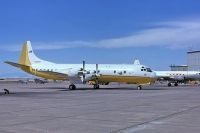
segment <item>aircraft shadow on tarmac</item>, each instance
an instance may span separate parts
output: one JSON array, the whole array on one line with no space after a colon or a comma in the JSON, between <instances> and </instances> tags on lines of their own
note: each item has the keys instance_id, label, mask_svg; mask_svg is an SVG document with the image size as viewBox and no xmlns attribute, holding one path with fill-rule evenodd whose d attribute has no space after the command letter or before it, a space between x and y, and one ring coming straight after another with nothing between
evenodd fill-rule
<instances>
[{"instance_id":1,"label":"aircraft shadow on tarmac","mask_svg":"<svg viewBox=\"0 0 200 133\"><path fill-rule=\"evenodd\" d=\"M64 88L66 89L59 90L62 91L70 91L83 90L95 90L93 91L98 90L132 90L137 91L135 90L142 91L137 89L138 88L129 88L131 87L127 88L126 87L124 88L120 87L120 88L115 87L117 88L101 88L97 89L89 88L78 88L75 90L71 90ZM165 88L144 88L141 90L168 90Z\"/></svg>"},{"instance_id":2,"label":"aircraft shadow on tarmac","mask_svg":"<svg viewBox=\"0 0 200 133\"><path fill-rule=\"evenodd\" d=\"M45 89L49 90L47 89L52 90L66 91L70 91L85 90L138 90L137 87L124 87L118 86L120 87L103 87L96 89L95 89L91 87L92 88L86 87L80 88L78 87L74 90L70 90L66 87L31 87L31 89L35 89L38 90L36 89L41 90L39 89L43 90L41 89L45 90L43 89L47 90ZM145 87L141 90L167 90L170 88L166 87ZM171 88L173 88L172 86Z\"/></svg>"},{"instance_id":3,"label":"aircraft shadow on tarmac","mask_svg":"<svg viewBox=\"0 0 200 133\"><path fill-rule=\"evenodd\" d=\"M156 87L154 86L150 87L145 87L141 90L137 90L137 88L135 87L107 87L109 88L105 87L102 87L98 89L89 88L89 87L82 88L78 88L75 90L69 90L68 88L62 87L32 87L29 89L40 90L45 90L46 91L41 91L36 91L38 92L32 91L28 91L29 88L28 87L26 91L15 92L14 90L10 91L10 94L6 94L2 91L0 91L0 96L8 95L13 96L13 95L22 96L38 95L41 94L53 94L61 92L73 92L80 91L84 92L85 89L85 91L88 90L94 91L103 90L119 90L136 91L138 92L143 91L141 92L148 91L146 92L154 90L156 91L157 90L170 90L179 89L175 87L168 87L162 86L164 87ZM46 90L52 90L51 91L47 92L49 91L47 91ZM56 91L52 91L53 90L54 90Z\"/></svg>"}]
</instances>

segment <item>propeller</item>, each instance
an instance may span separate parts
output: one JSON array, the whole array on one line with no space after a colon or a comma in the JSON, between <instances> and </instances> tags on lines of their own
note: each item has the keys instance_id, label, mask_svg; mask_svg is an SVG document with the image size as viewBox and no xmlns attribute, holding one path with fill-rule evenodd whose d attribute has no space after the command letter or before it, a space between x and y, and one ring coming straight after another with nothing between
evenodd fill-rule
<instances>
[{"instance_id":1,"label":"propeller","mask_svg":"<svg viewBox=\"0 0 200 133\"><path fill-rule=\"evenodd\" d=\"M83 71L85 71L85 61L83 59Z\"/></svg>"},{"instance_id":2,"label":"propeller","mask_svg":"<svg viewBox=\"0 0 200 133\"><path fill-rule=\"evenodd\" d=\"M99 72L98 68L98 64L96 64L96 77Z\"/></svg>"},{"instance_id":3,"label":"propeller","mask_svg":"<svg viewBox=\"0 0 200 133\"><path fill-rule=\"evenodd\" d=\"M84 85L85 84L87 79L85 78L89 78L91 76L92 79L92 77L95 78L97 81L97 77L99 76L98 64L96 64L96 70L94 75L91 75L90 76L90 72L86 70L85 64L86 64L84 60L83 60L82 64L82 68L81 69L78 73L78 75L82 77L82 81Z\"/></svg>"},{"instance_id":4,"label":"propeller","mask_svg":"<svg viewBox=\"0 0 200 133\"><path fill-rule=\"evenodd\" d=\"M95 77L96 81L95 79L96 84L98 84L98 79L99 73L98 64L96 64L96 72Z\"/></svg>"},{"instance_id":5,"label":"propeller","mask_svg":"<svg viewBox=\"0 0 200 133\"><path fill-rule=\"evenodd\" d=\"M83 84L87 83L86 82L86 75L85 71L86 73L85 66L85 61L83 59L83 71L82 69L83 73L82 72L83 80Z\"/></svg>"}]
</instances>

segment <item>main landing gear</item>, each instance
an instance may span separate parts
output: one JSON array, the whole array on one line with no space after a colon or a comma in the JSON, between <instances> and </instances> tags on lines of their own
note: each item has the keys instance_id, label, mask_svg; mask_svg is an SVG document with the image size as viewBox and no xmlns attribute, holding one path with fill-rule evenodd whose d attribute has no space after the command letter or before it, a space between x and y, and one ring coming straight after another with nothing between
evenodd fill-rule
<instances>
[{"instance_id":1,"label":"main landing gear","mask_svg":"<svg viewBox=\"0 0 200 133\"><path fill-rule=\"evenodd\" d=\"M69 86L69 90L76 90L76 86L74 84L70 84ZM99 84L94 84L93 87L95 89L99 89L100 88Z\"/></svg>"},{"instance_id":2,"label":"main landing gear","mask_svg":"<svg viewBox=\"0 0 200 133\"><path fill-rule=\"evenodd\" d=\"M94 84L93 87L95 89L99 89L100 88L99 84Z\"/></svg>"},{"instance_id":3,"label":"main landing gear","mask_svg":"<svg viewBox=\"0 0 200 133\"><path fill-rule=\"evenodd\" d=\"M172 85L172 83L168 83L168 87L171 87ZM174 86L178 86L178 83L176 82L175 81Z\"/></svg>"},{"instance_id":4,"label":"main landing gear","mask_svg":"<svg viewBox=\"0 0 200 133\"><path fill-rule=\"evenodd\" d=\"M178 86L178 85L177 81L175 84L174 82L174 86Z\"/></svg>"},{"instance_id":5,"label":"main landing gear","mask_svg":"<svg viewBox=\"0 0 200 133\"><path fill-rule=\"evenodd\" d=\"M77 87L73 84L72 84L70 85L69 86L69 90L75 90L76 88Z\"/></svg>"},{"instance_id":6,"label":"main landing gear","mask_svg":"<svg viewBox=\"0 0 200 133\"><path fill-rule=\"evenodd\" d=\"M168 87L172 86L172 84L170 83L168 83Z\"/></svg>"},{"instance_id":7,"label":"main landing gear","mask_svg":"<svg viewBox=\"0 0 200 133\"><path fill-rule=\"evenodd\" d=\"M142 90L142 86L140 84L137 88L138 90Z\"/></svg>"}]
</instances>

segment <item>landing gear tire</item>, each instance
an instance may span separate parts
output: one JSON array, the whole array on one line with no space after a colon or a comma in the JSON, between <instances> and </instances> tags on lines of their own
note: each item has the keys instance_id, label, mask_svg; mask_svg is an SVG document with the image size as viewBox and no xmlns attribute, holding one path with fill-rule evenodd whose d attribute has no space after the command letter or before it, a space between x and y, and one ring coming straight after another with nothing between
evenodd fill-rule
<instances>
[{"instance_id":1,"label":"landing gear tire","mask_svg":"<svg viewBox=\"0 0 200 133\"><path fill-rule=\"evenodd\" d=\"M101 87L97 84L96 84L92 87L95 89L99 89Z\"/></svg>"},{"instance_id":2,"label":"landing gear tire","mask_svg":"<svg viewBox=\"0 0 200 133\"><path fill-rule=\"evenodd\" d=\"M171 83L168 83L168 87L172 86L171 85Z\"/></svg>"},{"instance_id":3,"label":"landing gear tire","mask_svg":"<svg viewBox=\"0 0 200 133\"><path fill-rule=\"evenodd\" d=\"M142 86L140 84L137 88L138 90L142 90Z\"/></svg>"},{"instance_id":4,"label":"landing gear tire","mask_svg":"<svg viewBox=\"0 0 200 133\"><path fill-rule=\"evenodd\" d=\"M174 86L178 86L178 83L175 83Z\"/></svg>"},{"instance_id":5,"label":"landing gear tire","mask_svg":"<svg viewBox=\"0 0 200 133\"><path fill-rule=\"evenodd\" d=\"M72 84L70 85L69 86L69 90L75 90L76 88L77 87L73 84Z\"/></svg>"}]
</instances>

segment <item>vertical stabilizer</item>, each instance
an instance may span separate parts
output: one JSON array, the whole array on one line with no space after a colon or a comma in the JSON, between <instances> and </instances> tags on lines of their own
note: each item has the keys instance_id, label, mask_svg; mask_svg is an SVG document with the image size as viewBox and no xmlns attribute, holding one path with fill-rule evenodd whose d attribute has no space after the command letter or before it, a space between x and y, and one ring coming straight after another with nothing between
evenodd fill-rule
<instances>
[{"instance_id":1,"label":"vertical stabilizer","mask_svg":"<svg viewBox=\"0 0 200 133\"><path fill-rule=\"evenodd\" d=\"M134 65L141 65L139 60L137 59L134 60Z\"/></svg>"},{"instance_id":2,"label":"vertical stabilizer","mask_svg":"<svg viewBox=\"0 0 200 133\"><path fill-rule=\"evenodd\" d=\"M27 65L27 66L31 65L28 55L28 45L27 44L28 40L23 46L21 53L20 59L19 60L19 64L23 65Z\"/></svg>"},{"instance_id":3,"label":"vertical stabilizer","mask_svg":"<svg viewBox=\"0 0 200 133\"><path fill-rule=\"evenodd\" d=\"M23 46L23 47L20 58L19 63L19 64L29 66L32 64L42 61L36 56L35 55L33 51L31 46L31 42L30 41L26 41L24 45Z\"/></svg>"}]
</instances>

